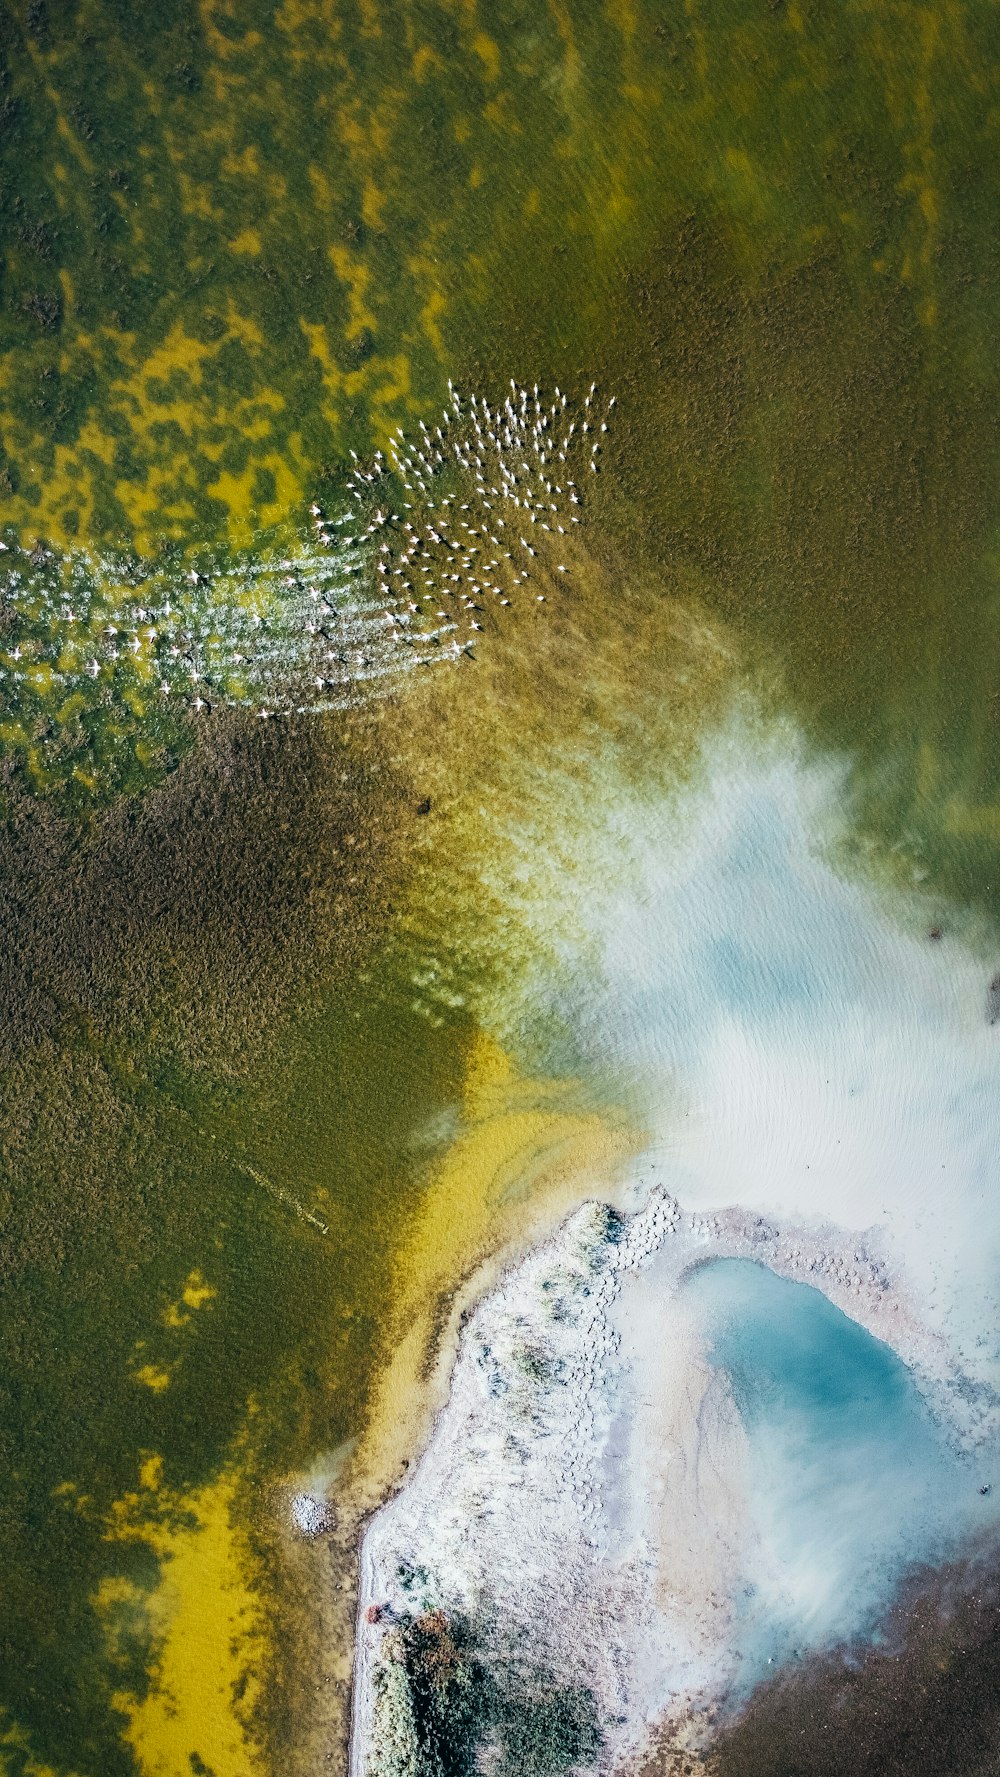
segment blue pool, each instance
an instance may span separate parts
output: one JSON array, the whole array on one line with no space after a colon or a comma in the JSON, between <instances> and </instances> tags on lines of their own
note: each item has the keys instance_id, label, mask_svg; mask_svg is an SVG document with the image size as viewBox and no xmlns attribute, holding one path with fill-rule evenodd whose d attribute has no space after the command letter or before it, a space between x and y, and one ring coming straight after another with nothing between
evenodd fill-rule
<instances>
[{"instance_id":1,"label":"blue pool","mask_svg":"<svg viewBox=\"0 0 1000 1777\"><path fill-rule=\"evenodd\" d=\"M711 1365L724 1374L748 1442L747 1486L751 1535L737 1637L747 1681L754 1683L770 1663L857 1636L874 1636L901 1577L915 1564L947 1558L969 1533L990 1523L995 1515L988 1460L963 1458L950 1448L900 1359L810 1286L783 1280L765 1267L747 1260L716 1260L696 1269L683 1288L701 1323Z\"/></svg>"}]
</instances>

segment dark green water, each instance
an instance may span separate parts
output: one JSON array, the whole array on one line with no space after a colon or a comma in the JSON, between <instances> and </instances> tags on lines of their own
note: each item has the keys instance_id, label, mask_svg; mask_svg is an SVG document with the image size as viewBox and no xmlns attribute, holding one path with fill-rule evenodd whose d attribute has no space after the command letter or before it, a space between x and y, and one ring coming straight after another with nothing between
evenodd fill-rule
<instances>
[{"instance_id":1,"label":"dark green water","mask_svg":"<svg viewBox=\"0 0 1000 1777\"><path fill-rule=\"evenodd\" d=\"M301 525L307 500L337 495L349 456L440 405L449 374L490 390L507 377L615 388L621 425L601 510L606 555L691 577L709 614L734 627L765 698L852 762L858 853L995 917L1000 880L1000 672L997 390L999 25L992 6L599 5L163 4L31 2L0 18L0 529L26 543L83 551L113 598L129 561L178 572L198 549L254 550ZM364 1421L396 1246L425 1176L424 1128L446 1126L460 1092L470 1028L461 1013L437 1029L415 1011L390 931L409 872L419 793L373 729L332 718L263 736L234 714L195 741L150 705L79 728L43 696L16 712L4 749L3 1260L6 1294L0 1506L5 1564L0 1701L44 1767L88 1777L135 1770L91 1598L110 1561L100 1515L133 1484L143 1451L161 1450L177 1489L209 1481L258 1404L253 1460L264 1479L356 1435ZM194 1270L218 1290L169 1389L135 1387L135 1347L165 1363L163 1309ZM67 1512L51 1489L70 1479L95 1497L91 1517ZM150 1587L156 1561L136 1543L114 1551ZM137 1638L128 1683L141 1691L150 1648ZM327 1238L288 1207L289 1195L330 1225ZM14 1741L3 1752L15 1777L34 1768ZM83 751L93 791L66 769Z\"/></svg>"},{"instance_id":2,"label":"dark green water","mask_svg":"<svg viewBox=\"0 0 1000 1777\"><path fill-rule=\"evenodd\" d=\"M5 845L6 910L18 940L6 957L2 1224L5 1285L3 1413L3 1706L54 1770L108 1773L133 1769L111 1694L146 1689L150 1638L138 1628L126 1662L111 1663L93 1597L109 1573L152 1589L157 1563L143 1541L109 1547L105 1533L113 1502L132 1492L144 1453L163 1454L165 1486L181 1495L206 1484L242 1438L246 1471L265 1505L270 1478L356 1436L363 1420L395 1244L430 1151L413 1143L426 1118L453 1105L461 1086L462 1028L430 1029L391 982L371 984L385 908L372 848L359 844L358 871L344 869L339 852L364 793L356 782L323 799L307 783L322 763L304 742L297 772L280 756L248 765L236 749L171 780L172 803L88 835L12 831ZM215 1292L210 1306L177 1332L169 1308L192 1275ZM145 1366L171 1376L163 1393L140 1384ZM67 1508L66 1482L89 1498L86 1514ZM250 777L227 789L230 772L242 763Z\"/></svg>"},{"instance_id":3,"label":"dark green water","mask_svg":"<svg viewBox=\"0 0 1000 1777\"><path fill-rule=\"evenodd\" d=\"M711 600L781 664L786 695L826 742L862 755L868 825L962 890L991 883L997 785L996 161L997 25L989 5L820 8L779 5L470 8L371 5L168 7L33 4L4 14L1 182L4 503L9 521L26 540L133 548L155 560L165 540L252 542L260 526L299 521L307 497L339 487L349 445L365 453L397 422L437 407L448 373L494 383L598 374L621 391L617 536L627 552L696 566ZM157 733L147 774L156 774L175 737ZM104 759L98 778L135 782Z\"/></svg>"}]
</instances>

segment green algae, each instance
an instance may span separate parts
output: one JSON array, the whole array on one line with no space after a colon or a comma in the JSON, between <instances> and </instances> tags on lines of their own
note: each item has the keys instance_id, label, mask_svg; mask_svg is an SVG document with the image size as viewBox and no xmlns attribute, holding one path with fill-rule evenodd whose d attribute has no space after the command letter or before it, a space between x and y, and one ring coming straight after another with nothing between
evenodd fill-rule
<instances>
[{"instance_id":1,"label":"green algae","mask_svg":"<svg viewBox=\"0 0 1000 1777\"><path fill-rule=\"evenodd\" d=\"M446 1106L454 1087L453 1034L419 1041L400 1007L365 994L335 994L323 1015L295 1033L279 1077L289 1097L283 1116L268 1094L266 1116L252 1086L229 1102L213 1081L156 1083L127 1052L116 1059L96 1040L61 1047L62 1090L37 1104L39 1127L6 1144L17 1200L5 1203L6 1269L18 1312L5 1323L3 1399L5 1478L0 1495L8 1566L3 1613L5 1707L55 1769L127 1773L135 1768L113 1699L123 1688L140 1697L149 1691L152 1648L141 1619L111 1662L96 1600L112 1580L142 1598L156 1590L161 1566L142 1539L108 1547L107 1522L152 1451L162 1453L163 1480L181 1502L214 1478L222 1453L243 1441L242 1467L261 1483L357 1435L379 1345L379 1301L389 1286L396 1232L416 1183L410 1147L414 1123ZM212 1297L197 1316L175 1308L194 1276ZM388 1103L380 1083L386 1069L401 1083ZM295 1201L319 1212L312 1223L295 1214ZM338 1139L326 1141L324 1109Z\"/></svg>"},{"instance_id":2,"label":"green algae","mask_svg":"<svg viewBox=\"0 0 1000 1777\"><path fill-rule=\"evenodd\" d=\"M434 411L448 372L565 378L594 368L622 390L620 537L656 565L682 558L703 569L718 606L786 669L783 691L824 743L871 758L863 783L873 841L888 824L946 891L984 890L997 833L995 328L997 23L987 4L905 6L891 29L878 7L750 6L523 8L298 4L171 6L150 17L99 0L9 8L2 25L4 131L0 143L3 510L27 542L159 550L211 540L254 545L262 527L297 524L307 498L339 490L349 447L369 451L396 422ZM77 778L139 790L146 778L137 746L119 735ZM17 719L6 741L42 784L48 767L30 721ZM37 722L60 719L39 683Z\"/></svg>"},{"instance_id":3,"label":"green algae","mask_svg":"<svg viewBox=\"0 0 1000 1777\"><path fill-rule=\"evenodd\" d=\"M373 1771L380 1777L471 1777L486 1758L498 1777L554 1777L555 1773L593 1764L602 1741L594 1697L584 1689L557 1685L551 1675L492 1647L489 1629L436 1607L392 1623L384 1635L374 1675Z\"/></svg>"},{"instance_id":4,"label":"green algae","mask_svg":"<svg viewBox=\"0 0 1000 1777\"><path fill-rule=\"evenodd\" d=\"M7 495L13 521L56 542L239 533L285 517L351 445L366 448L409 411L427 411L452 363L511 355L525 372L598 351L625 270L684 216L708 217L726 245L725 279L753 285L835 252L859 287L876 295L899 289L928 334L959 309L965 352L986 363L993 298L961 287L949 261L992 251L990 153L995 83L988 6L908 8L892 32L877 9L730 5L702 17L695 7L547 8L285 4L170 6L155 17L93 0L9 9L2 44L6 117L0 171L6 247L2 304Z\"/></svg>"},{"instance_id":5,"label":"green algae","mask_svg":"<svg viewBox=\"0 0 1000 1777\"><path fill-rule=\"evenodd\" d=\"M160 792L85 827L39 807L3 834L4 993L1 1253L12 1312L4 1319L2 1515L7 1576L2 1607L3 1705L21 1737L5 1754L12 1769L115 1773L139 1769L115 1698L148 1695L155 1673L148 1611L170 1559L144 1536L108 1542L109 1526L155 1452L170 1509L182 1512L235 1460L244 1479L241 1514L267 1528L273 1479L356 1437L377 1366L397 1239L419 1199L420 1181L460 1089L467 1036L458 1015L433 1029L411 1008L412 990L379 963L396 864L379 841L377 811L398 792L375 786L345 751L332 783L306 733L292 752L276 736L248 757L233 739L214 762L187 760ZM108 1588L132 1602L109 1650Z\"/></svg>"}]
</instances>

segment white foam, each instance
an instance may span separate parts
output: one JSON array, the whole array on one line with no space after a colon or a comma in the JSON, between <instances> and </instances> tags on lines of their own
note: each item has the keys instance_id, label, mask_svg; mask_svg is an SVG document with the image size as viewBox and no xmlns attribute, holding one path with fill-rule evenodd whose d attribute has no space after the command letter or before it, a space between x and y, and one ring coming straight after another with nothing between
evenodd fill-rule
<instances>
[{"instance_id":1,"label":"white foam","mask_svg":"<svg viewBox=\"0 0 1000 1777\"><path fill-rule=\"evenodd\" d=\"M639 796L607 777L584 830L561 836L561 867L541 895L521 901L522 916L538 924L536 958L552 959L557 928L561 966L518 983L523 1015L541 1003L567 1027L584 1068L601 1072L638 1110L655 1135L648 1158L687 1206L739 1204L788 1220L816 1216L850 1229L883 1228L932 1328L945 1335L969 1376L1000 1385L1000 1191L1000 1031L985 1018L990 965L947 933L939 943L926 935L932 919L916 893L889 901L838 872L829 860L846 825L842 773L805 764L792 743L754 749L732 729L714 743L701 782L686 798Z\"/></svg>"}]
</instances>

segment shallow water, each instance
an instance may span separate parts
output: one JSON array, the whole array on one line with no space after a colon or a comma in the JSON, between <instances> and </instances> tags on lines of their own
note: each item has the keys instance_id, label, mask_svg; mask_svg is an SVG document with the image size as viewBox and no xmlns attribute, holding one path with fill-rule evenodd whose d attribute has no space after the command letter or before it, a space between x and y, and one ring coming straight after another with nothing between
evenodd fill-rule
<instances>
[{"instance_id":1,"label":"shallow water","mask_svg":"<svg viewBox=\"0 0 1000 1777\"><path fill-rule=\"evenodd\" d=\"M997 1510L989 1491L1000 1454L994 1447L970 1459L960 1457L934 1419L906 1367L891 1350L830 1303L818 1289L779 1278L765 1267L746 1260L718 1260L699 1267L684 1288L701 1321L711 1363L726 1374L736 1409L749 1436L749 1518L758 1536L734 1641L745 1664L742 1688L762 1677L768 1663L875 1632L898 1586L910 1570L952 1558L971 1534L994 1524Z\"/></svg>"}]
</instances>

